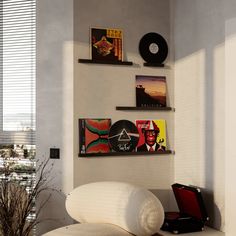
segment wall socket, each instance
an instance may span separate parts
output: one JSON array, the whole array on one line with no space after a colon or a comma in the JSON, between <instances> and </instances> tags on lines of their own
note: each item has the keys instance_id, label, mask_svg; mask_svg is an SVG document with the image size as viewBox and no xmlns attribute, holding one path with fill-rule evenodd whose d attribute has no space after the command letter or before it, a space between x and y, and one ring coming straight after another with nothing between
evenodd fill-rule
<instances>
[{"instance_id":1,"label":"wall socket","mask_svg":"<svg viewBox=\"0 0 236 236\"><path fill-rule=\"evenodd\" d=\"M50 159L60 159L60 149L58 148L50 148L50 157L49 155Z\"/></svg>"}]
</instances>

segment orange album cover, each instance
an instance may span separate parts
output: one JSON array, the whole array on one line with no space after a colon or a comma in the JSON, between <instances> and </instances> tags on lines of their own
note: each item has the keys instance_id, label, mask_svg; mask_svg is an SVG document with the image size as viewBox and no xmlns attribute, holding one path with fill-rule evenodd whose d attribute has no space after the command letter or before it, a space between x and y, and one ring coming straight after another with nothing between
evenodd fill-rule
<instances>
[{"instance_id":1,"label":"orange album cover","mask_svg":"<svg viewBox=\"0 0 236 236\"><path fill-rule=\"evenodd\" d=\"M122 61L123 57L123 34L121 29L103 28L104 29L98 28L91 28L91 42L92 60L105 61Z\"/></svg>"}]
</instances>

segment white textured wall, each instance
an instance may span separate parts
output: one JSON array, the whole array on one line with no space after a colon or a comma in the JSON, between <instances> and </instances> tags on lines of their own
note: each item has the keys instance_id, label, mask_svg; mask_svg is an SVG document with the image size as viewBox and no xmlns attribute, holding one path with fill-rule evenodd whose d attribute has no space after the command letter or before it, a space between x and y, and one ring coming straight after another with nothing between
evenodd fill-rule
<instances>
[{"instance_id":1,"label":"white textured wall","mask_svg":"<svg viewBox=\"0 0 236 236\"><path fill-rule=\"evenodd\" d=\"M226 22L226 71L225 75L226 81L226 90L227 94L226 103L226 132L225 130L226 138L226 167L227 169L226 176L226 228L227 236L233 236L235 233L236 204L235 202L236 196L236 192L234 187L236 175L235 177L236 154L235 151L235 138L234 138L236 130L236 115L234 107L235 103L235 91L236 85L235 74L236 36L236 18L225 21Z\"/></svg>"},{"instance_id":2,"label":"white textured wall","mask_svg":"<svg viewBox=\"0 0 236 236\"><path fill-rule=\"evenodd\" d=\"M224 204L225 184L225 94L224 43L225 38L224 23L224 2L220 0L204 0L200 1L194 0L178 0L174 1L174 18L173 27L174 31L175 63L175 102L176 106L175 119L175 147L176 151L175 160L175 181L195 185L201 187L204 194L208 212L210 216L210 224L219 229L224 230L225 208Z\"/></svg>"},{"instance_id":3,"label":"white textured wall","mask_svg":"<svg viewBox=\"0 0 236 236\"><path fill-rule=\"evenodd\" d=\"M55 147L60 148L60 160L55 160L53 171L51 175L53 179L52 186L62 191L61 195L54 192L43 213L42 218L51 219L41 224L38 229L39 235L49 230L69 223L64 205L65 195L73 189L73 132L74 128L73 121L73 38L73 0L38 0L37 3L37 96L36 104L37 114L37 130L36 134L37 138L37 154L38 158L47 158L49 155L49 147Z\"/></svg>"},{"instance_id":4,"label":"white textured wall","mask_svg":"<svg viewBox=\"0 0 236 236\"><path fill-rule=\"evenodd\" d=\"M212 222L214 226L225 231L227 236L235 236L236 201L235 182L236 177L235 164L235 138L236 128L235 124L236 116L234 107L236 98L235 92L236 28L236 2L233 0L219 1L212 0L192 1L182 0L180 1L174 1L173 7L175 15L173 29L174 29L176 60L175 74L176 84L175 88L176 94L176 117L175 128L176 132L175 139L176 146L175 167L177 181L185 181L202 186L205 190L210 191L208 202L212 201L215 205L211 205L209 210L212 217ZM182 94L181 89L182 82L187 85L189 95L188 99ZM186 121L186 116L188 125L181 128L181 123ZM185 146L182 145L185 139Z\"/></svg>"},{"instance_id":5,"label":"white textured wall","mask_svg":"<svg viewBox=\"0 0 236 236\"><path fill-rule=\"evenodd\" d=\"M171 60L171 50L167 63L169 66L163 69L159 68L151 68L143 67L143 61L139 54L138 49L139 41L143 35L149 32L157 32L164 36L170 42L170 24L169 1L157 0L149 0L148 2L143 0L90 0L86 1L80 0L75 0L74 17L75 58L90 58L89 33L89 27L113 27L123 29L124 37L124 48L125 60L134 62L135 66L123 66L80 64L75 65L75 123L80 118L88 117L97 118L110 117L113 123L120 119L127 119L133 121L136 119L167 119L167 124L168 142L170 149L174 148L173 136L174 134L174 112L164 112L116 111L115 106L135 106L135 75L164 75L167 77L168 95L168 101L169 105L174 106L174 99L173 94L174 90L174 78L172 77ZM174 176L173 155L149 156L132 156L88 158L78 158L78 133L76 129L75 136L75 146L76 150L75 155L74 170L75 186L94 181L109 180L126 181L159 191L155 191L163 199L163 203L167 208L168 198L168 192Z\"/></svg>"},{"instance_id":6,"label":"white textured wall","mask_svg":"<svg viewBox=\"0 0 236 236\"><path fill-rule=\"evenodd\" d=\"M235 95L236 81L235 79L236 75L235 69L236 53L236 5L235 1L226 1L229 3L226 7L225 36L225 87L226 96L225 111L226 120L225 137L226 148L225 152L226 160L226 193L225 197L226 213L226 236L234 236L235 234L236 205L236 191L235 187L236 173L235 169L236 163L235 143L236 123L236 114L235 109L236 93Z\"/></svg>"},{"instance_id":7,"label":"white textured wall","mask_svg":"<svg viewBox=\"0 0 236 236\"><path fill-rule=\"evenodd\" d=\"M37 0L37 153L38 157L49 156L49 147L58 147L61 151L61 159L54 161L55 165L53 173L55 186L62 191L62 198L54 194L42 215L53 220L44 223L39 229L38 234L42 233L70 222L64 208L64 197L74 187L88 182L104 180L117 180L135 183L153 190L161 199L164 205L168 207L170 186L173 181L173 155L149 156L139 156L113 157L86 159L78 158L78 119L82 117L111 117L113 122L119 119L128 119L133 120L143 118L162 118L167 120L168 144L170 148L174 149L174 112L130 112L116 111L114 106L123 105L135 105L135 74L152 75L166 75L168 85L168 102L172 107L174 103L173 93L174 87L171 65L171 51L168 58L168 67L164 69L156 68L144 68L142 60L138 52L138 42L144 34L153 31L161 34L170 42L169 1L150 0L148 5L145 0L123 0L119 1L111 0L90 0L86 1L78 0ZM78 58L89 58L89 26L122 28L124 32L124 44L125 60L133 61L135 65L131 67L106 65L86 65L77 63Z\"/></svg>"},{"instance_id":8,"label":"white textured wall","mask_svg":"<svg viewBox=\"0 0 236 236\"><path fill-rule=\"evenodd\" d=\"M154 190L160 197L166 208L169 202L167 195L173 181L202 186L213 226L224 230L224 198L226 195L226 226L227 236L233 236L235 213L235 194L233 188L235 176L233 147L234 121L233 105L234 99L234 68L233 61L234 35L236 31L235 18L235 2L231 0L224 1L216 0L174 0L171 10L169 1L159 0L136 0L73 0L37 0L37 27L37 146L38 156L48 156L49 148L55 146L61 148L61 159L55 161L55 184L66 194L74 187L88 182L104 180L123 180L138 184ZM128 156L84 159L78 157L78 129L77 120L82 117L111 117L113 122L119 119L162 118L167 120L168 145L176 151L176 155L152 156ZM133 61L135 66L89 65L76 63L78 58L89 58L89 26L122 28L124 32L125 60ZM135 112L115 111L115 105L135 105L134 79L136 74L159 75L166 75L168 84L168 104L176 107L176 112ZM138 52L138 42L144 34L153 31L161 33L175 49L175 77L172 65L173 47L168 58L168 67L164 69L143 67L143 62ZM63 218L67 216L63 208L64 200L54 196L45 214L50 217L59 216ZM60 226L67 223L63 220L50 222L43 230ZM172 26L170 22L170 10L172 14ZM226 174L226 191L224 188Z\"/></svg>"}]
</instances>

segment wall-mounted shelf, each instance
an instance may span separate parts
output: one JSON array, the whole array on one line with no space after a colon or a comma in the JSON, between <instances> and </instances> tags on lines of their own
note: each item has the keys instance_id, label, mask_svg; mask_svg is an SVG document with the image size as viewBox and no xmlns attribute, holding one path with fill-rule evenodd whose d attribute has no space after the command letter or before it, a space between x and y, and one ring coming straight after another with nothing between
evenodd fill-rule
<instances>
[{"instance_id":1,"label":"wall-mounted shelf","mask_svg":"<svg viewBox=\"0 0 236 236\"><path fill-rule=\"evenodd\" d=\"M97 64L105 64L120 65L129 65L129 66L133 65L133 62L127 61L119 61L121 62L117 61L118 62L110 61L102 61L98 60L86 59L78 59L78 62L81 63Z\"/></svg>"},{"instance_id":2,"label":"wall-mounted shelf","mask_svg":"<svg viewBox=\"0 0 236 236\"><path fill-rule=\"evenodd\" d=\"M169 154L173 154L174 152L170 150L165 150L167 151L162 151L146 152L118 152L102 153L93 153L83 154L79 153L78 156L81 157L91 157L108 156L122 156L133 155L131 156L140 155L158 155Z\"/></svg>"},{"instance_id":3,"label":"wall-mounted shelf","mask_svg":"<svg viewBox=\"0 0 236 236\"><path fill-rule=\"evenodd\" d=\"M157 63L150 63L146 62L142 64L145 66L150 67L163 67L166 65Z\"/></svg>"},{"instance_id":4,"label":"wall-mounted shelf","mask_svg":"<svg viewBox=\"0 0 236 236\"><path fill-rule=\"evenodd\" d=\"M175 111L175 108L169 107L142 107L126 106L116 106L116 110L130 110L130 111L134 110L139 111Z\"/></svg>"}]
</instances>

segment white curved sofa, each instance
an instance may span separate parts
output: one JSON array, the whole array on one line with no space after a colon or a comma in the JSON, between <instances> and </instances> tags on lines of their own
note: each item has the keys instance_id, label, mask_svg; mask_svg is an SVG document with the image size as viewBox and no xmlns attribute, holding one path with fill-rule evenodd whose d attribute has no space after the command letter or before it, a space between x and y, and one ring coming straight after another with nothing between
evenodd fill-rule
<instances>
[{"instance_id":1,"label":"white curved sofa","mask_svg":"<svg viewBox=\"0 0 236 236\"><path fill-rule=\"evenodd\" d=\"M67 196L66 203L66 209L71 217L80 223L71 225L54 230L43 235L46 236L75 236L129 236L133 235L142 236L150 236L158 232L163 223L164 217L164 210L158 198L148 190L127 183L119 182L97 182L80 186L76 188Z\"/></svg>"}]
</instances>

